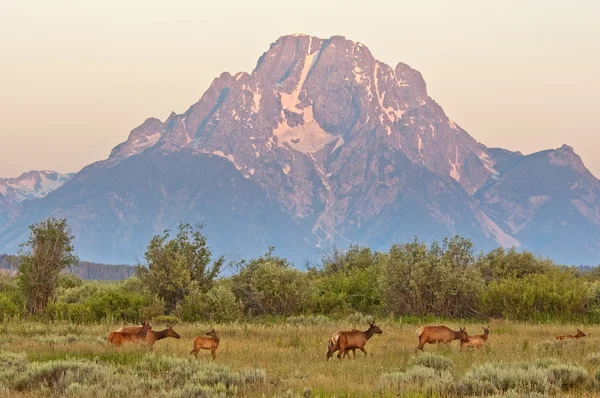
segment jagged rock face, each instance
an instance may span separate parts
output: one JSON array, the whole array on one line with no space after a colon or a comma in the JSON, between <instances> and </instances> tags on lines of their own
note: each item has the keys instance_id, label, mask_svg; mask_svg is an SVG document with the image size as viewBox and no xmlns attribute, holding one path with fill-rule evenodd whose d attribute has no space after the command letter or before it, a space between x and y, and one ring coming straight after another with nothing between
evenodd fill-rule
<instances>
[{"instance_id":1,"label":"jagged rock face","mask_svg":"<svg viewBox=\"0 0 600 398\"><path fill-rule=\"evenodd\" d=\"M0 178L0 207L2 202L6 204L17 203L27 200L42 198L60 187L65 183L70 180L73 174L62 174L52 171L30 171L21 175L16 178Z\"/></svg>"},{"instance_id":2,"label":"jagged rock face","mask_svg":"<svg viewBox=\"0 0 600 398\"><path fill-rule=\"evenodd\" d=\"M577 224L589 220L593 233L584 241L592 254L600 244L597 198L600 193L597 182L569 147L529 156L500 149L487 148L450 120L441 107L427 94L426 84L420 73L401 62L394 68L376 60L366 46L337 36L325 40L305 35L282 36L262 55L252 73L221 74L198 101L182 114L172 113L164 123L152 117L132 131L128 139L113 150L109 158L82 171L55 195L27 209L44 208L35 214L56 213L56 206L76 220L87 220L78 226L88 234L100 229L121 231L112 241L113 261L130 262L124 256L128 239L148 240L150 232L173 226L176 221L207 221L210 214L222 214L222 205L234 202L243 184L251 184L261 204L273 209L254 218L249 199L236 205L239 217L229 221L244 224L243 231L260 231L253 241L268 244L270 237L285 236L299 248L356 242L380 247L418 235L427 240L459 233L474 239L482 249L498 245L538 248L541 241L523 231L536 228L538 219L548 221L559 219L549 212L539 213L550 196L558 205L552 211L577 213ZM201 200L212 187L193 184L194 189L174 189L176 180L183 184L185 178L201 179L202 172L213 172L233 183L219 203ZM149 158L158 163L168 158L172 183L159 182ZM128 181L131 187L121 186L113 188L110 181L121 180L116 171L139 176ZM146 198L155 194L147 191L159 190L164 198L179 198L168 206ZM144 220L119 216L136 212L136 206L146 206ZM215 171L216 164L230 164L234 172L223 176ZM557 186L548 170L571 170L558 176L566 180ZM556 228L543 237L550 243L556 235ZM541 158L533 169L528 166L537 155ZM193 175L187 167L202 167ZM199 204L181 212L190 202ZM106 239L93 250L101 251ZM526 187L529 191L520 195L519 188ZM95 204L94 195L105 198ZM91 190L91 184L99 185L98 191ZM190 158L204 159L196 164ZM168 179L164 169L160 178ZM177 167L177 156L183 157Z\"/></svg>"},{"instance_id":3,"label":"jagged rock face","mask_svg":"<svg viewBox=\"0 0 600 398\"><path fill-rule=\"evenodd\" d=\"M232 161L242 174L255 180L288 211L301 221L319 228L325 219L335 223L325 228L335 228L348 214L328 215L324 217L322 212L341 207L333 205L344 193L363 184L366 164L362 164L363 170L351 168L356 176L336 178L345 185L334 184L330 177L339 174L339 163L347 163L343 158L362 159L364 136L373 135L380 146L393 148L403 153L414 163L423 165L436 174L447 175L459 182L470 195L495 174L493 159L487 155L485 146L478 143L448 118L440 107L427 94L425 83L420 73L401 63L394 69L376 60L365 46L337 36L327 40L301 35L281 37L260 58L252 74L240 73L234 76L225 73L216 79L201 99L182 115L171 115L158 144L165 149L192 149L198 152L216 154ZM133 133L128 142L120 146L132 147L140 140ZM147 131L146 122L139 128ZM150 130L153 138L156 130Z\"/></svg>"},{"instance_id":4,"label":"jagged rock face","mask_svg":"<svg viewBox=\"0 0 600 398\"><path fill-rule=\"evenodd\" d=\"M503 173L495 183L481 190L476 196L481 200L485 212L505 230L521 242L524 246L534 248L540 253L567 264L574 262L573 257L585 258L591 261L600 256L600 183L585 167L579 156L575 154L571 148L566 145L557 150L540 152L527 156L521 156L517 163ZM580 252L574 257L574 248Z\"/></svg>"}]
</instances>

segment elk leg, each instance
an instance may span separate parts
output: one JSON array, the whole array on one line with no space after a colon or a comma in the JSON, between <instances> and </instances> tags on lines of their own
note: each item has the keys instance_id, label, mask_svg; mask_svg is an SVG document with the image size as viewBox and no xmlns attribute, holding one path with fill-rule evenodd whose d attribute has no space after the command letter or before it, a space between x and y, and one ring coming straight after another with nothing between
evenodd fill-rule
<instances>
[{"instance_id":1,"label":"elk leg","mask_svg":"<svg viewBox=\"0 0 600 398\"><path fill-rule=\"evenodd\" d=\"M362 347L359 347L359 348L365 355L366 357L367 353L366 350Z\"/></svg>"},{"instance_id":2,"label":"elk leg","mask_svg":"<svg viewBox=\"0 0 600 398\"><path fill-rule=\"evenodd\" d=\"M356 359L356 353L355 349L352 349L353 354L353 358Z\"/></svg>"},{"instance_id":3,"label":"elk leg","mask_svg":"<svg viewBox=\"0 0 600 398\"><path fill-rule=\"evenodd\" d=\"M216 358L216 354L215 350L211 350L211 354L214 361Z\"/></svg>"}]
</instances>

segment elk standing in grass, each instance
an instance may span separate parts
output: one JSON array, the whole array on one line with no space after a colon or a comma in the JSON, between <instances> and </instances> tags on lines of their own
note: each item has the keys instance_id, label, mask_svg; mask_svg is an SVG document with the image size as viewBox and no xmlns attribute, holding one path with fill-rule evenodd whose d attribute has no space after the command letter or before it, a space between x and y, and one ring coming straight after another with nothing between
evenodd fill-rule
<instances>
[{"instance_id":1,"label":"elk standing in grass","mask_svg":"<svg viewBox=\"0 0 600 398\"><path fill-rule=\"evenodd\" d=\"M351 350L359 349L366 355L367 353L364 347L369 339L375 334L381 334L382 332L380 328L373 322L369 322L369 328L367 331L363 332L356 330L340 332L337 341L337 346L334 342L330 341L328 347L327 359L329 359L336 350L338 351L337 357L340 359L344 356L346 356L348 351ZM331 337L333 339L335 335Z\"/></svg>"},{"instance_id":2,"label":"elk standing in grass","mask_svg":"<svg viewBox=\"0 0 600 398\"><path fill-rule=\"evenodd\" d=\"M152 330L148 331L145 337L146 341L150 347L152 349L155 342L163 339L169 337L179 339L180 335L174 331L172 325L167 325L167 329L160 331L156 331ZM142 329L139 327L123 327L119 329L116 331L118 332L137 333Z\"/></svg>"},{"instance_id":3,"label":"elk standing in grass","mask_svg":"<svg viewBox=\"0 0 600 398\"><path fill-rule=\"evenodd\" d=\"M193 350L189 353L194 355L197 360L198 352L202 349L210 350L213 360L217 359L216 358L216 350L218 350L220 339L213 328L210 332L206 333L206 335L211 337L203 337L199 336L195 338Z\"/></svg>"},{"instance_id":4,"label":"elk standing in grass","mask_svg":"<svg viewBox=\"0 0 600 398\"><path fill-rule=\"evenodd\" d=\"M467 341L465 341L461 340L460 347L462 348L471 347L475 348L480 349L484 346L488 338L489 332L489 327L490 329L489 325L487 328L483 327L482 328L484 332L482 335L468 336L468 337Z\"/></svg>"},{"instance_id":5,"label":"elk standing in grass","mask_svg":"<svg viewBox=\"0 0 600 398\"><path fill-rule=\"evenodd\" d=\"M425 344L443 343L448 344L455 340L468 341L468 337L466 329L462 328L458 331L454 331L446 326L423 326L417 330L417 336L419 340L419 344L414 351L422 350Z\"/></svg>"},{"instance_id":6,"label":"elk standing in grass","mask_svg":"<svg viewBox=\"0 0 600 398\"><path fill-rule=\"evenodd\" d=\"M577 333L576 334L568 335L559 335L555 337L557 341L558 340L571 339L576 339L581 338L587 336L579 329L577 329Z\"/></svg>"},{"instance_id":7,"label":"elk standing in grass","mask_svg":"<svg viewBox=\"0 0 600 398\"><path fill-rule=\"evenodd\" d=\"M152 328L146 319L139 331L134 332L130 332L124 331L113 332L108 335L107 342L116 346L121 346L125 342L133 342L145 339L147 334Z\"/></svg>"}]
</instances>

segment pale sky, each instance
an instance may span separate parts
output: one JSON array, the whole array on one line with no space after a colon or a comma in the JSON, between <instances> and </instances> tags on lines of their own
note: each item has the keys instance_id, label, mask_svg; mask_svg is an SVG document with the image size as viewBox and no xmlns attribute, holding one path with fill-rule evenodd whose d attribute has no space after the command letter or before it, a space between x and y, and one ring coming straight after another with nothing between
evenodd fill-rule
<instances>
[{"instance_id":1,"label":"pale sky","mask_svg":"<svg viewBox=\"0 0 600 398\"><path fill-rule=\"evenodd\" d=\"M181 113L200 98L213 79L222 72L252 71L259 56L280 36L299 32L326 38L337 34L365 44L378 59L394 67L401 60L423 73L430 94L457 123L483 144L529 153L569 143L579 153L590 170L600 177L600 158L595 153L600 147L599 111L600 107L600 0L404 0L359 1L317 0L192 1L116 0L89 1L73 0L0 0L0 177L15 176L30 169L49 169L65 172L77 171L87 164L106 158L113 147L127 138L129 131L152 115L164 121L171 111Z\"/></svg>"}]
</instances>

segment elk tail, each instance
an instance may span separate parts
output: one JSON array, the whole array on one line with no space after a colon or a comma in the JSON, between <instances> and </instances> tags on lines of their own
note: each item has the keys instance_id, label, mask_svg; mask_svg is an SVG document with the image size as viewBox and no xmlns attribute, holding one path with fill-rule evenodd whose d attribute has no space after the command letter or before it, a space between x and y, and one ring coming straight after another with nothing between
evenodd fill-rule
<instances>
[{"instance_id":1,"label":"elk tail","mask_svg":"<svg viewBox=\"0 0 600 398\"><path fill-rule=\"evenodd\" d=\"M419 338L422 334L424 331L425 327L420 327L416 332L417 337Z\"/></svg>"}]
</instances>

